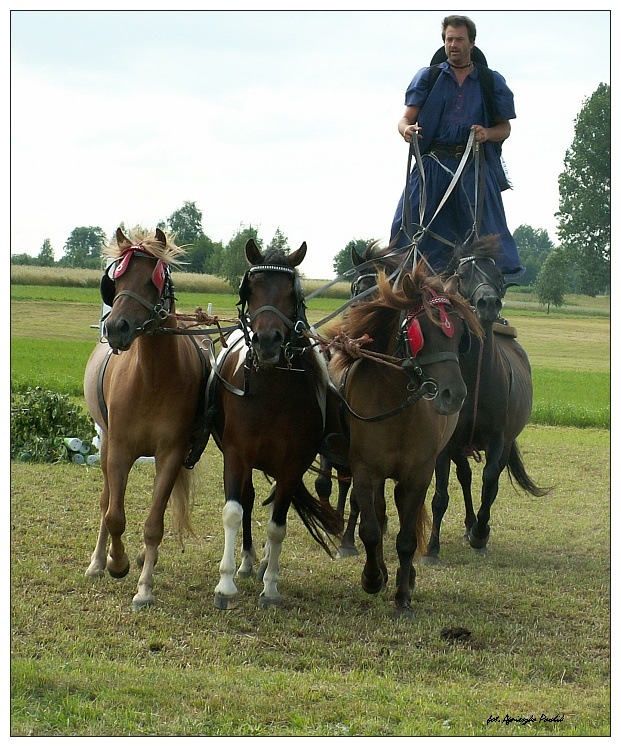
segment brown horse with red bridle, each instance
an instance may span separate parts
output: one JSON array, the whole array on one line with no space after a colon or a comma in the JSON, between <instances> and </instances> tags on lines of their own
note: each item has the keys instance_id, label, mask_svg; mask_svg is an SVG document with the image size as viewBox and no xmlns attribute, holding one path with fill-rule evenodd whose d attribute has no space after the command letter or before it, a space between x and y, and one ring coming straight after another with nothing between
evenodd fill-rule
<instances>
[{"instance_id":1,"label":"brown horse with red bridle","mask_svg":"<svg viewBox=\"0 0 621 747\"><path fill-rule=\"evenodd\" d=\"M91 355L85 371L84 388L87 407L96 424L102 429L101 464L104 482L100 500L101 521L98 539L86 576L99 577L107 570L116 579L128 574L130 563L122 539L126 524L124 502L129 473L136 460L142 456L155 456L155 474L151 508L144 525L144 546L137 562L142 568L133 602L134 609L154 604L153 573L164 531L164 513L170 498L172 506L173 526L179 535L190 529L189 516L192 481L190 468L201 454L189 456L196 441L205 444L208 437L202 426L203 400L209 366L199 344L193 337L181 335L174 311L174 295L170 267L179 263L183 252L158 229L153 235L139 230L128 239L118 228L115 244L107 248L106 256L113 260L102 277L101 290L104 303L112 307L103 324L103 338Z\"/></svg>"},{"instance_id":2,"label":"brown horse with red bridle","mask_svg":"<svg viewBox=\"0 0 621 747\"><path fill-rule=\"evenodd\" d=\"M396 543L399 560L394 616L412 615L411 594L415 582L414 555L424 544L423 533L427 517L424 505L426 493L433 476L436 458L453 433L466 392L459 365L459 348L465 326L480 335L480 328L467 303L460 296L445 293L440 279L428 276L421 264L415 272L403 274L400 291L394 291L382 273L378 279L380 298L352 306L344 322L344 331L349 339L372 340L363 346L367 355L345 348L335 353L328 368L342 398L346 436L349 440L348 462L353 476L352 500L360 510L359 534L367 552L362 576L362 588L369 593L377 593L387 584L388 574L383 555L383 532L386 510L383 487L386 479L395 481L394 495L400 522Z\"/></svg>"}]
</instances>

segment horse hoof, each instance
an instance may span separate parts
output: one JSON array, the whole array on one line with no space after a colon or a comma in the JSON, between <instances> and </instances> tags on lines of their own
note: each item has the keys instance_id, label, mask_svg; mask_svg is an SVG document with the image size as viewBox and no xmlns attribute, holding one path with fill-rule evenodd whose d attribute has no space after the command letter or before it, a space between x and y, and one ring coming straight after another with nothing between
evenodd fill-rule
<instances>
[{"instance_id":1,"label":"horse hoof","mask_svg":"<svg viewBox=\"0 0 621 747\"><path fill-rule=\"evenodd\" d=\"M398 620L405 619L415 619L415 614L414 609L410 605L402 606L397 606L396 604L393 613L393 621L397 622Z\"/></svg>"},{"instance_id":2,"label":"horse hoof","mask_svg":"<svg viewBox=\"0 0 621 747\"><path fill-rule=\"evenodd\" d=\"M252 578L255 574L254 570L255 569L252 568L248 569L239 569L236 575L238 579L245 579Z\"/></svg>"},{"instance_id":3,"label":"horse hoof","mask_svg":"<svg viewBox=\"0 0 621 747\"><path fill-rule=\"evenodd\" d=\"M135 613L145 608L152 607L154 606L155 602L154 598L150 598L140 599L134 598L132 602L132 609Z\"/></svg>"},{"instance_id":4,"label":"horse hoof","mask_svg":"<svg viewBox=\"0 0 621 747\"><path fill-rule=\"evenodd\" d=\"M490 529L491 528L487 527L482 537L475 534L472 530L469 533L469 543L472 548L478 550L486 548L490 533Z\"/></svg>"},{"instance_id":5,"label":"horse hoof","mask_svg":"<svg viewBox=\"0 0 621 747\"><path fill-rule=\"evenodd\" d=\"M487 546L484 546L480 548L474 548L473 546L473 552L478 556L483 557L487 557L489 553Z\"/></svg>"},{"instance_id":6,"label":"horse hoof","mask_svg":"<svg viewBox=\"0 0 621 747\"><path fill-rule=\"evenodd\" d=\"M383 590L386 586L383 575L382 576L381 572L376 581L371 581L363 572L361 580L361 584L364 591L369 594L377 594Z\"/></svg>"},{"instance_id":7,"label":"horse hoof","mask_svg":"<svg viewBox=\"0 0 621 747\"><path fill-rule=\"evenodd\" d=\"M349 546L341 545L338 549L337 554L337 558L341 558L354 557L359 555L359 552L355 546Z\"/></svg>"},{"instance_id":8,"label":"horse hoof","mask_svg":"<svg viewBox=\"0 0 621 747\"><path fill-rule=\"evenodd\" d=\"M105 573L105 569L101 568L96 568L92 569L89 567L85 572L85 576L89 578L95 579L99 579L104 577Z\"/></svg>"},{"instance_id":9,"label":"horse hoof","mask_svg":"<svg viewBox=\"0 0 621 747\"><path fill-rule=\"evenodd\" d=\"M425 555L420 558L421 565L438 567L444 565L443 561L437 556L431 555Z\"/></svg>"},{"instance_id":10,"label":"horse hoof","mask_svg":"<svg viewBox=\"0 0 621 747\"><path fill-rule=\"evenodd\" d=\"M130 569L130 564L128 559L126 566L120 570L115 570L109 563L107 568L109 575L113 578L117 579L121 579L127 576Z\"/></svg>"},{"instance_id":11,"label":"horse hoof","mask_svg":"<svg viewBox=\"0 0 621 747\"><path fill-rule=\"evenodd\" d=\"M238 605L238 601L236 596L230 597L224 595L220 593L216 593L214 597L214 605L217 609L224 610L230 610L235 609Z\"/></svg>"},{"instance_id":12,"label":"horse hoof","mask_svg":"<svg viewBox=\"0 0 621 747\"><path fill-rule=\"evenodd\" d=\"M267 597L261 594L258 599L258 606L261 608L265 608L273 606L278 607L282 606L283 601L282 597Z\"/></svg>"}]
</instances>

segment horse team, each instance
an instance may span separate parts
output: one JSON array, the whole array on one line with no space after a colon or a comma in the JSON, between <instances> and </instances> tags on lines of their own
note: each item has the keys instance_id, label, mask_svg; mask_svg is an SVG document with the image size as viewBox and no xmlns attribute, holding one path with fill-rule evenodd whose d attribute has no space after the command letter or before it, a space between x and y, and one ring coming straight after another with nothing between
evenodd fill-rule
<instances>
[{"instance_id":1,"label":"horse team","mask_svg":"<svg viewBox=\"0 0 621 747\"><path fill-rule=\"evenodd\" d=\"M280 604L279 569L289 507L293 506L312 536L331 555L342 532L345 496L351 483L351 508L345 544L353 550L355 521L366 555L361 581L364 591L374 594L385 588L389 577L383 552L386 515L385 482L392 479L399 523L396 545L399 562L394 601L394 617L414 615L411 596L415 583L414 557L418 551L426 562L438 562L440 525L448 504L448 474L454 462L466 505L466 535L472 547L482 552L488 542L490 509L498 490L498 479L505 467L521 487L536 496L544 493L526 473L516 442L530 415L532 388L528 358L513 336L499 333L497 320L506 286L494 262L493 236L458 249L447 277L428 274L423 263L409 268L405 257L375 250L363 260L354 258L359 282L351 285L354 297L366 280L366 292L355 299L326 338L309 326L298 268L307 253L306 243L289 255L270 249L263 255L252 239L245 247L249 268L240 285L238 325L228 333L216 357L210 336L177 321L171 269L179 263L181 251L160 231L125 236L119 228L101 284L102 299L112 309L103 321L103 335L85 367L85 394L88 411L101 430L101 528L86 576L126 576L130 564L123 542L125 523L124 499L129 473L138 456L155 456L155 474L151 508L144 525L144 545L138 560L141 572L132 608L154 605L153 573L163 535L165 510L170 500L174 527L180 535L190 528L191 470L211 436L223 455L225 504L223 509L224 547L214 599L217 609L233 609L239 600L234 578L254 574L256 561L261 582L260 605ZM272 479L265 544L259 561L252 534L255 469ZM477 515L473 509L469 456L485 453L481 507ZM333 464L343 480L337 509L331 507L326 475ZM319 453L324 469L313 496L303 479ZM429 521L424 499L436 473L430 541L425 541ZM241 563L235 557L240 527L242 531Z\"/></svg>"}]
</instances>

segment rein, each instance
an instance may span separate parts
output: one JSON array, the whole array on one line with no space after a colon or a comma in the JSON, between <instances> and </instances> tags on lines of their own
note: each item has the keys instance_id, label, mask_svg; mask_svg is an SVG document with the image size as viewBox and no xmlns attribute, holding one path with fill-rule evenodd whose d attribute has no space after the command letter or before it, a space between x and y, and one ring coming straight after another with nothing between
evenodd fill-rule
<instances>
[{"instance_id":1,"label":"rein","mask_svg":"<svg viewBox=\"0 0 621 747\"><path fill-rule=\"evenodd\" d=\"M366 422L379 422L395 416L422 399L433 400L438 394L437 382L424 374L423 366L438 362L451 361L459 364L458 355L448 351L422 356L418 354L423 346L421 334L421 346L415 353L404 358L397 358L373 351L363 350L361 346L370 340L368 336L355 340L343 341L343 334L328 342L329 347L340 347L347 350L350 356L359 358L364 357L392 366L404 372L410 379L406 388L412 392L400 405L387 412L378 415L366 417L354 411L349 404L344 394L348 377L353 367L358 361L354 361L345 371L339 389L333 388L343 406L356 419ZM410 312L400 326L400 338L402 345L408 333L409 326L417 322L417 318L428 311L422 303ZM450 325L451 330L444 328L445 335L449 336L453 335L452 325L443 306L451 306L450 301L444 296L435 295L428 301L431 305L440 309L443 323Z\"/></svg>"}]
</instances>

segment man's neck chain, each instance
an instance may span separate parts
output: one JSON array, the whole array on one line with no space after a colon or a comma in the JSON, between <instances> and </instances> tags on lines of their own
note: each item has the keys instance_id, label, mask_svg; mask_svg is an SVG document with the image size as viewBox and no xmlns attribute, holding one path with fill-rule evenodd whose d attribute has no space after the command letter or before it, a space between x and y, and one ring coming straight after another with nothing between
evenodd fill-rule
<instances>
[{"instance_id":1,"label":"man's neck chain","mask_svg":"<svg viewBox=\"0 0 621 747\"><path fill-rule=\"evenodd\" d=\"M450 67L454 68L455 69L465 69L473 65L473 63L472 61L468 63L468 64L460 66L454 65L450 63L449 62Z\"/></svg>"}]
</instances>

